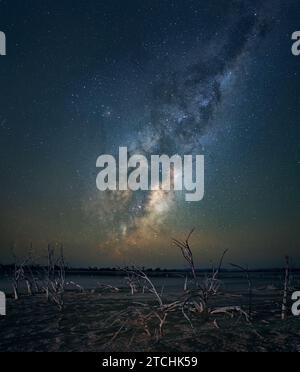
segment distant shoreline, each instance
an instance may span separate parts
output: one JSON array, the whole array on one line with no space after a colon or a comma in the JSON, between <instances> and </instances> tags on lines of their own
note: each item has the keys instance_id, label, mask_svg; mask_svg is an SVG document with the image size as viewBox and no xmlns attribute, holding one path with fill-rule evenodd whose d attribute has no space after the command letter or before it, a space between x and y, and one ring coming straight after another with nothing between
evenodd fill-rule
<instances>
[{"instance_id":1,"label":"distant shoreline","mask_svg":"<svg viewBox=\"0 0 300 372\"><path fill-rule=\"evenodd\" d=\"M66 275L91 276L102 276L121 277L126 276L126 272L119 268L70 268L66 267L65 271ZM153 277L184 277L190 274L190 270L186 269L161 269L143 268L143 271L147 272L147 275ZM283 273L285 269L283 268L273 268L269 269L255 269L249 270L249 273L258 274L273 274L275 275ZM229 276L243 275L245 274L236 269L223 269L219 272L224 275ZM9 275L14 269L14 265L0 265L0 275ZM195 272L200 276L210 273L212 269L199 269ZM43 266L31 266L31 269L35 272L40 272L44 271L45 267ZM292 273L296 274L300 274L300 268L296 268L292 269ZM132 268L126 268L130 270Z\"/></svg>"}]
</instances>

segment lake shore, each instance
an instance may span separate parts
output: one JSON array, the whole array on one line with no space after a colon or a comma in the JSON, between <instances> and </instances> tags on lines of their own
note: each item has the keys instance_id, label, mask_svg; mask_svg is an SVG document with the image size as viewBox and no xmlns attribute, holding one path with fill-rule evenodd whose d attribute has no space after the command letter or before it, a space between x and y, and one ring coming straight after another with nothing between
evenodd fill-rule
<instances>
[{"instance_id":1,"label":"lake shore","mask_svg":"<svg viewBox=\"0 0 300 372\"><path fill-rule=\"evenodd\" d=\"M148 334L136 317L128 318L127 310L134 308L139 312L144 313L156 306L153 296L149 294L137 294L133 296L125 289L117 293L105 293L98 291L91 291L83 293L71 291L64 294L64 309L60 312L56 306L47 302L45 296L39 295L29 297L23 296L18 302L8 298L7 309L7 317L0 317L0 351L39 352L43 351L48 352L90 352L137 351L156 352L160 351L195 352L227 351L240 352L273 352L300 351L300 326L299 319L291 316L284 322L280 320L281 298L281 291L272 290L256 291L253 300L253 319L250 323L240 314L217 315L204 318L195 314L190 314L191 326L180 310L171 313L166 322L162 337L157 337L157 323L154 319L150 321ZM246 309L248 300L247 293L239 294L221 293L209 305L213 307L232 306L240 306ZM174 301L175 297L165 295L164 300L166 304Z\"/></svg>"}]
</instances>

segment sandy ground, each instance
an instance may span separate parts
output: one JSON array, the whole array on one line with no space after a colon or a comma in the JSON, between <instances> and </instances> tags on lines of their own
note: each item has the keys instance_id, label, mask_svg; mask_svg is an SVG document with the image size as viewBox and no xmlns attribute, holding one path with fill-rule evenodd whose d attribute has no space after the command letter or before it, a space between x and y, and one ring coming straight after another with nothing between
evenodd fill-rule
<instances>
[{"instance_id":1,"label":"sandy ground","mask_svg":"<svg viewBox=\"0 0 300 372\"><path fill-rule=\"evenodd\" d=\"M255 314L253 322L249 325L243 317L237 315L232 318L228 316L220 316L207 319L191 314L191 319L194 327L194 331L180 311L170 314L165 325L163 337L158 337L157 333L158 325L155 320L149 323L149 332L151 336L147 334L135 317L129 317L123 312L128 309L137 308L146 313L147 311L143 304L154 305L153 300L149 295L137 295L133 297L128 293L79 293L71 292L64 295L65 308L61 312L53 305L46 302L45 296L23 297L18 301L8 300L7 317L0 317L0 351L20 351L24 352L39 351L54 352L89 351L93 352L112 351L133 351L204 352L208 351L219 352L300 352L300 319L290 316L286 322L280 321L280 309L281 295L279 291L255 292L254 301L254 310ZM221 295L210 305L214 306L235 305L247 305L247 295L235 296ZM171 297L164 300L171 302Z\"/></svg>"}]
</instances>

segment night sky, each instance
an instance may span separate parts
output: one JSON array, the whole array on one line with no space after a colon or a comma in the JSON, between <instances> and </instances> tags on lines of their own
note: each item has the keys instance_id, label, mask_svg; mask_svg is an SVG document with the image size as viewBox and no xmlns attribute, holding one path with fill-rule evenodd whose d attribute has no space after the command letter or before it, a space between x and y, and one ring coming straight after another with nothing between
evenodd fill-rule
<instances>
[{"instance_id":1,"label":"night sky","mask_svg":"<svg viewBox=\"0 0 300 372\"><path fill-rule=\"evenodd\" d=\"M0 57L0 262L11 262L11 246L23 256L32 242L37 257L42 256L48 243L64 244L68 263L78 266L120 266L127 264L161 267L181 267L183 263L179 250L171 245L171 237L182 238L195 226L196 232L191 241L199 267L206 267L226 249L230 249L227 261L259 267L280 266L287 253L300 265L299 230L300 57L294 57L291 52L293 32L300 29L300 6L298 0L277 1L235 0L109 0L42 0L0 0L0 28L7 36L7 56ZM119 146L127 146L132 153L153 154L205 154L205 199L198 203L186 203L183 193L143 192L99 192L96 187L96 159L101 154L117 154Z\"/></svg>"}]
</instances>

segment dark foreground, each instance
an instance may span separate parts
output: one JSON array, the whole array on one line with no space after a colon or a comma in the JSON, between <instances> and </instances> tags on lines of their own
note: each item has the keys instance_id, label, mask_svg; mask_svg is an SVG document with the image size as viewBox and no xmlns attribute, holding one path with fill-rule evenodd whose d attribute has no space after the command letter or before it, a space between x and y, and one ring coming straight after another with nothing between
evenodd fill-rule
<instances>
[{"instance_id":1,"label":"dark foreground","mask_svg":"<svg viewBox=\"0 0 300 372\"><path fill-rule=\"evenodd\" d=\"M0 351L16 351L29 352L33 351L58 352L146 351L185 352L300 352L300 319L290 316L287 321L281 321L280 314L281 293L276 291L256 291L254 298L254 318L250 324L241 314L211 316L205 319L197 314L189 314L192 326L179 310L170 314L166 321L162 335L158 333L159 326L158 318L150 320L146 327L138 314L147 314L147 306L155 306L152 296L139 294L133 297L128 293L81 293L69 292L64 295L65 306L62 312L53 305L46 302L45 296L23 297L18 301L8 300L8 316L0 318ZM238 296L232 295L220 295L212 306L225 306L242 305L247 308L247 294ZM125 312L134 308L134 312Z\"/></svg>"}]
</instances>

